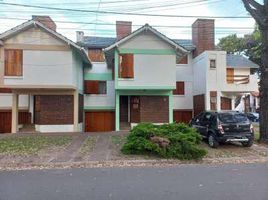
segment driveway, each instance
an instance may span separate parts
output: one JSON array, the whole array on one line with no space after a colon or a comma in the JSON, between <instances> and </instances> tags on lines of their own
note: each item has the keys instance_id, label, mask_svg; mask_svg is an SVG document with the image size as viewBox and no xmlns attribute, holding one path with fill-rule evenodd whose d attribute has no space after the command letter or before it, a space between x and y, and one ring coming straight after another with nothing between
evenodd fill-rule
<instances>
[{"instance_id":1,"label":"driveway","mask_svg":"<svg viewBox=\"0 0 268 200\"><path fill-rule=\"evenodd\" d=\"M183 165L175 167L164 168L109 168L87 169L38 170L9 172L0 172L0 199L3 200L54 200L63 199L68 200L79 199L102 200L108 199L121 200L130 200L134 199L145 200L176 200L180 199L185 200L234 200L267 200L268 194L268 168L267 164L251 164L235 165L230 164L217 166L201 165Z\"/></svg>"}]
</instances>

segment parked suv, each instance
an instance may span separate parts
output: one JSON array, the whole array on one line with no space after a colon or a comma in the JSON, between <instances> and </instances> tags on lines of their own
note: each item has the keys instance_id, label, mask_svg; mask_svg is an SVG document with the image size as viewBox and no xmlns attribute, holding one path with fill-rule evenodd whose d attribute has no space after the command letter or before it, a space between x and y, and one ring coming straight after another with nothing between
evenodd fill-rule
<instances>
[{"instance_id":1,"label":"parked suv","mask_svg":"<svg viewBox=\"0 0 268 200\"><path fill-rule=\"evenodd\" d=\"M203 137L208 139L208 143L210 147L217 148L219 143L230 142L240 142L245 147L249 147L253 145L254 135L254 129L251 123L248 119L246 115L242 113L233 111L220 112L216 112L206 111L208 112L203 112L191 120L190 125L198 130L198 131Z\"/></svg>"}]
</instances>

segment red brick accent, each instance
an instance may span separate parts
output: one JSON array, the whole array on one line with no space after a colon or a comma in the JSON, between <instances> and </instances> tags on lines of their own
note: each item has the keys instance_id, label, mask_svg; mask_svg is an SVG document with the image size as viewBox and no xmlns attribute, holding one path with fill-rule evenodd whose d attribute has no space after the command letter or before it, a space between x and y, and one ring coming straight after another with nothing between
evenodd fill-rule
<instances>
[{"instance_id":1,"label":"red brick accent","mask_svg":"<svg viewBox=\"0 0 268 200\"><path fill-rule=\"evenodd\" d=\"M116 21L116 30L117 40L119 40L125 37L131 33L132 31L132 22L124 21Z\"/></svg>"},{"instance_id":2,"label":"red brick accent","mask_svg":"<svg viewBox=\"0 0 268 200\"><path fill-rule=\"evenodd\" d=\"M35 124L44 125L52 125L69 124L73 124L73 118L74 114L73 110L74 106L73 95L38 95L36 96L35 97L35 109L34 107L35 113Z\"/></svg>"},{"instance_id":3,"label":"red brick accent","mask_svg":"<svg viewBox=\"0 0 268 200\"><path fill-rule=\"evenodd\" d=\"M47 27L55 31L56 31L57 26L56 25L54 21L48 16L32 16L32 19L41 23Z\"/></svg>"},{"instance_id":4,"label":"red brick accent","mask_svg":"<svg viewBox=\"0 0 268 200\"><path fill-rule=\"evenodd\" d=\"M214 50L215 48L215 39L214 20L212 19L198 19L193 23L192 28L192 38L193 44L196 46L196 50L194 52L194 57L195 57L207 50Z\"/></svg>"},{"instance_id":5,"label":"red brick accent","mask_svg":"<svg viewBox=\"0 0 268 200\"><path fill-rule=\"evenodd\" d=\"M167 96L141 96L140 99L140 121L143 122L162 123L168 123L169 121L169 100Z\"/></svg>"}]
</instances>

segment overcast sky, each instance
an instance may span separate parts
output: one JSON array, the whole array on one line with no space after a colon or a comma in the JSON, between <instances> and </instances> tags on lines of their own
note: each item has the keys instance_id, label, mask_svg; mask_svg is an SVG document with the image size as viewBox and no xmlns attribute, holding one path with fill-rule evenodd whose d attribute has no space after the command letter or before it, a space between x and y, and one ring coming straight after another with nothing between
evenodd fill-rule
<instances>
[{"instance_id":1,"label":"overcast sky","mask_svg":"<svg viewBox=\"0 0 268 200\"><path fill-rule=\"evenodd\" d=\"M0 0L0 2L34 5L48 6L52 7L91 10L124 12L143 13L167 15L216 16L247 16L248 14L243 5L241 0L134 0L59 0L37 0L33 1L29 0ZM14 6L0 5L0 33L22 23L28 19L33 15L48 15L56 21L69 21L78 23L62 23L56 22L59 32L71 39L75 41L75 32L82 29L86 35L90 35L115 37L115 26L107 25L97 25L93 23L115 23L116 20L122 20L131 21L135 25L142 25L146 23L159 26L190 26L197 18L177 18L155 17L134 16L124 15L87 13L64 11L58 11ZM255 23L253 19L215 19L215 27L246 27L253 28ZM162 33L173 39L191 39L191 29L187 28L178 28L156 27ZM238 30L232 29L222 29L216 28L216 42L222 37L234 33L241 35L252 32L252 28L247 30L243 29ZM88 22L94 24L79 24L79 22ZM134 31L140 26L133 26ZM16 19L6 19L8 18L18 18Z\"/></svg>"}]
</instances>

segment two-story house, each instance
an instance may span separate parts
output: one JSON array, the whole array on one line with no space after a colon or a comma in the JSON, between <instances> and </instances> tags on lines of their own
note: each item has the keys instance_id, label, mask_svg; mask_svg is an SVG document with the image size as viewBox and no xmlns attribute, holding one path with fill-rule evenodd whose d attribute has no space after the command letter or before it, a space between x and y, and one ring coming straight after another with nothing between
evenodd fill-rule
<instances>
[{"instance_id":1,"label":"two-story house","mask_svg":"<svg viewBox=\"0 0 268 200\"><path fill-rule=\"evenodd\" d=\"M0 35L0 132L17 132L22 124L33 124L33 130L43 132L74 131L83 131L83 67L91 64L86 51L75 43L60 34L56 30L56 24L47 16L33 16L33 19L26 22L5 32Z\"/></svg>"},{"instance_id":2,"label":"two-story house","mask_svg":"<svg viewBox=\"0 0 268 200\"><path fill-rule=\"evenodd\" d=\"M236 109L237 98L258 90L257 75L250 73L258 66L242 56L236 55L228 55L223 51L215 50L214 20L198 19L192 26L192 40L170 39L165 36L147 24L132 33L132 22L117 21L116 27L117 38L83 36L83 32L77 32L77 40L80 45L88 49L88 53L93 65L85 71L85 83L90 89L85 91L85 131L92 131L123 130L140 122L166 123L174 121L181 122L187 122L194 116L204 110L227 110Z\"/></svg>"}]
</instances>

